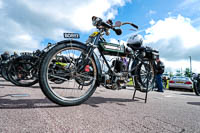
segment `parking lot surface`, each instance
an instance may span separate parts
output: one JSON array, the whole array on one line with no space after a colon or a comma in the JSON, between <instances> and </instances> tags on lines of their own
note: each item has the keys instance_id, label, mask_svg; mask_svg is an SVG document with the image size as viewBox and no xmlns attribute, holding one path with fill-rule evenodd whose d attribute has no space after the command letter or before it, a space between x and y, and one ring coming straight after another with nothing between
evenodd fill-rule
<instances>
[{"instance_id":1,"label":"parking lot surface","mask_svg":"<svg viewBox=\"0 0 200 133\"><path fill-rule=\"evenodd\" d=\"M40 89L38 84L32 87L24 88L26 87L18 87L0 78L0 132L10 133L37 132L53 132L60 133L64 132L93 133L154 133L200 133L200 97L196 96L193 92L171 91L167 90L163 93L155 92L150 92L148 95L148 100L146 104L141 100L136 99L132 101L133 90L130 88L126 90L121 90L117 91L109 90L99 87L90 99L84 103L78 106L62 107L55 104L50 101L45 97ZM136 95L140 97L144 97L144 93L137 92Z\"/></svg>"}]
</instances>

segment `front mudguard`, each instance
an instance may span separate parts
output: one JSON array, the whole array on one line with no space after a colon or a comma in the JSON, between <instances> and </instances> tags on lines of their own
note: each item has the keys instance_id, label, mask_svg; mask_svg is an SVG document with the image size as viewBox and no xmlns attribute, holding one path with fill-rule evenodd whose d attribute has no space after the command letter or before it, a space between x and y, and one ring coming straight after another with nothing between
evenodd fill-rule
<instances>
[{"instance_id":1,"label":"front mudguard","mask_svg":"<svg viewBox=\"0 0 200 133\"><path fill-rule=\"evenodd\" d=\"M96 65L98 74L97 75L97 85L99 86L102 81L102 72L101 65L97 56L94 52L93 55Z\"/></svg>"}]
</instances>

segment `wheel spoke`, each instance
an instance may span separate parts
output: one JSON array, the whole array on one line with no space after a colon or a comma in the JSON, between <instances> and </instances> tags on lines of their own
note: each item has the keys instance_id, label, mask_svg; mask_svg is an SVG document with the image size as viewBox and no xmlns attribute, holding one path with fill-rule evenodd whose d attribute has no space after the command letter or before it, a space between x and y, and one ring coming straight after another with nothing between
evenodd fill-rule
<instances>
[{"instance_id":1,"label":"wheel spoke","mask_svg":"<svg viewBox=\"0 0 200 133\"><path fill-rule=\"evenodd\" d=\"M66 81L68 80L64 78L59 76L54 75L50 75L48 76L52 77Z\"/></svg>"}]
</instances>

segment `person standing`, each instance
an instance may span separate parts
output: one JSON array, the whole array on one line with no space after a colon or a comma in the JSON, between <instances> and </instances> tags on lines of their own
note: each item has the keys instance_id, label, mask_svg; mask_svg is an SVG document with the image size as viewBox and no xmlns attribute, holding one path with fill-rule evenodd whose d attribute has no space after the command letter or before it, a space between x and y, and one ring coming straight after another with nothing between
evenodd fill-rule
<instances>
[{"instance_id":1,"label":"person standing","mask_svg":"<svg viewBox=\"0 0 200 133\"><path fill-rule=\"evenodd\" d=\"M164 66L163 62L159 59L159 56L156 60L156 83L158 88L158 92L164 92L164 90L162 82L162 75L164 72Z\"/></svg>"},{"instance_id":2,"label":"person standing","mask_svg":"<svg viewBox=\"0 0 200 133\"><path fill-rule=\"evenodd\" d=\"M3 61L5 61L9 59L10 55L8 51L5 51L2 55L1 53L1 57Z\"/></svg>"}]
</instances>

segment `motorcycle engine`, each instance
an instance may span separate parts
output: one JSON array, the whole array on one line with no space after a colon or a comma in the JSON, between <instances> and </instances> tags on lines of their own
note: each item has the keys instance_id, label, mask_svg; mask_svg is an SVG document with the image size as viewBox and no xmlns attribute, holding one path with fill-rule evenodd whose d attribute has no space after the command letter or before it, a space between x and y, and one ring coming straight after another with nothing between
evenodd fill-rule
<instances>
[{"instance_id":1,"label":"motorcycle engine","mask_svg":"<svg viewBox=\"0 0 200 133\"><path fill-rule=\"evenodd\" d=\"M115 72L114 73L113 78L110 78L112 77L106 74L105 77L105 83L104 83L106 86L106 88L115 90L118 89L125 88L125 84L126 84L128 77L127 79L128 74L129 73L125 72L127 68L127 66L126 59L124 58L118 58L112 61L111 69Z\"/></svg>"},{"instance_id":2,"label":"motorcycle engine","mask_svg":"<svg viewBox=\"0 0 200 133\"><path fill-rule=\"evenodd\" d=\"M117 59L112 62L112 66L110 67L114 68L114 72L119 73L125 71L126 67L126 65L124 61L122 60Z\"/></svg>"}]
</instances>

